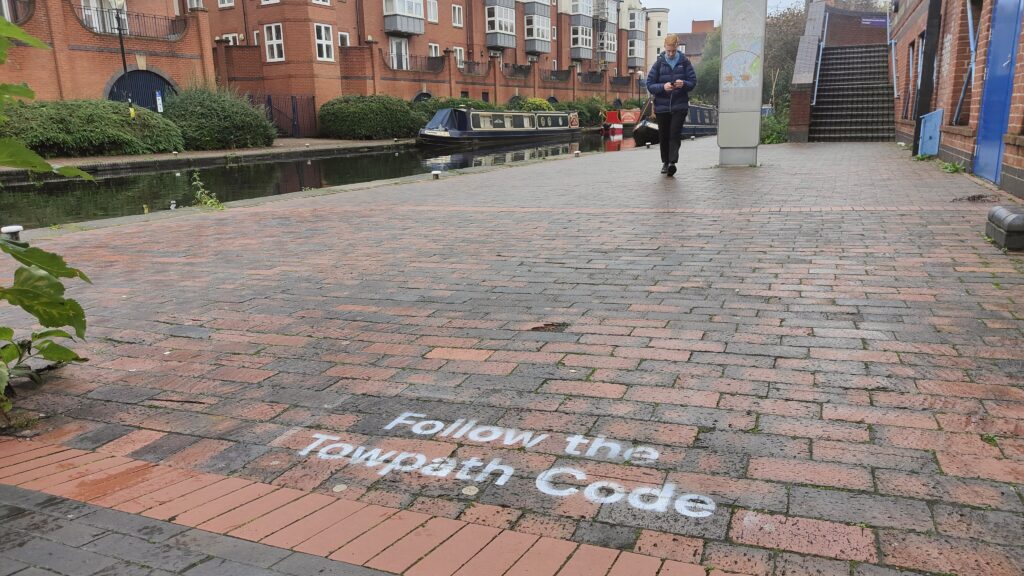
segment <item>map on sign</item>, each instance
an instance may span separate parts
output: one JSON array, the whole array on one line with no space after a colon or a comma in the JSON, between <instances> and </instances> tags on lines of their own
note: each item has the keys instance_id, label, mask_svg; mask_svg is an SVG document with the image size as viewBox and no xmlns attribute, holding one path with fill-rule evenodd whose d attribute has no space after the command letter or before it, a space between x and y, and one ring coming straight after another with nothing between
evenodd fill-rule
<instances>
[{"instance_id":1,"label":"map on sign","mask_svg":"<svg viewBox=\"0 0 1024 576\"><path fill-rule=\"evenodd\" d=\"M723 54L721 66L720 88L724 105L723 108L730 107L734 109L747 108L755 109L760 106L763 68L765 10L763 1L753 0L739 0L730 3L728 12L725 17L727 21L723 29Z\"/></svg>"}]
</instances>

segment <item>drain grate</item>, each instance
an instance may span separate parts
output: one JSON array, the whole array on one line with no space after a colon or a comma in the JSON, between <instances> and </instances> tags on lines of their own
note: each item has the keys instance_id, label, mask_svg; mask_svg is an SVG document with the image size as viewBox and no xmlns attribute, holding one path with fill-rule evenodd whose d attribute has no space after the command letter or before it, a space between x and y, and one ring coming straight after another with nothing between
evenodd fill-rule
<instances>
[{"instance_id":1,"label":"drain grate","mask_svg":"<svg viewBox=\"0 0 1024 576\"><path fill-rule=\"evenodd\" d=\"M976 194L968 196L955 198L952 202L995 202L1000 200L1000 196L994 195Z\"/></svg>"},{"instance_id":2,"label":"drain grate","mask_svg":"<svg viewBox=\"0 0 1024 576\"><path fill-rule=\"evenodd\" d=\"M538 332L564 332L569 327L569 323L547 323L542 325L531 328L529 331Z\"/></svg>"}]
</instances>

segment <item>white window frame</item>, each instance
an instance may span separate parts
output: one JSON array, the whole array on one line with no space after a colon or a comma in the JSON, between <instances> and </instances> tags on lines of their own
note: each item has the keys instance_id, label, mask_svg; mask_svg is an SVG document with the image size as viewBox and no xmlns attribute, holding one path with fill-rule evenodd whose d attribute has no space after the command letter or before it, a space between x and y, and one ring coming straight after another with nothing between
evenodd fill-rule
<instances>
[{"instance_id":1,"label":"white window frame","mask_svg":"<svg viewBox=\"0 0 1024 576\"><path fill-rule=\"evenodd\" d=\"M280 2L280 0L260 0L260 5L276 4Z\"/></svg>"},{"instance_id":2,"label":"white window frame","mask_svg":"<svg viewBox=\"0 0 1024 576\"><path fill-rule=\"evenodd\" d=\"M427 20L432 23L439 23L439 11L438 0L427 0Z\"/></svg>"},{"instance_id":3,"label":"white window frame","mask_svg":"<svg viewBox=\"0 0 1024 576\"><path fill-rule=\"evenodd\" d=\"M645 50L645 45L644 41L637 39L628 39L627 56L629 58L638 58L643 57Z\"/></svg>"},{"instance_id":4,"label":"white window frame","mask_svg":"<svg viewBox=\"0 0 1024 576\"><path fill-rule=\"evenodd\" d=\"M515 35L515 9L502 6L486 6L486 31L489 33L499 33Z\"/></svg>"},{"instance_id":5,"label":"white window frame","mask_svg":"<svg viewBox=\"0 0 1024 576\"><path fill-rule=\"evenodd\" d=\"M351 46L350 41L350 34L347 32L338 32L338 43L339 47L347 47ZM344 42L342 42L342 38L344 38Z\"/></svg>"},{"instance_id":6,"label":"white window frame","mask_svg":"<svg viewBox=\"0 0 1024 576\"><path fill-rule=\"evenodd\" d=\"M557 25L552 25L551 30L551 40L556 42L557 38Z\"/></svg>"},{"instance_id":7,"label":"white window frame","mask_svg":"<svg viewBox=\"0 0 1024 576\"><path fill-rule=\"evenodd\" d=\"M423 0L384 0L384 15L398 15L422 19L424 18L424 4Z\"/></svg>"},{"instance_id":8,"label":"white window frame","mask_svg":"<svg viewBox=\"0 0 1024 576\"><path fill-rule=\"evenodd\" d=\"M312 0L310 1L314 4L329 6L331 5L331 0Z\"/></svg>"},{"instance_id":9,"label":"white window frame","mask_svg":"<svg viewBox=\"0 0 1024 576\"><path fill-rule=\"evenodd\" d=\"M261 43L259 41L260 35L260 34L259 30L254 30L252 36L252 44L253 46L257 46Z\"/></svg>"},{"instance_id":10,"label":"white window frame","mask_svg":"<svg viewBox=\"0 0 1024 576\"><path fill-rule=\"evenodd\" d=\"M557 71L558 69L558 60L556 59L552 59L552 69L553 71Z\"/></svg>"},{"instance_id":11,"label":"white window frame","mask_svg":"<svg viewBox=\"0 0 1024 576\"><path fill-rule=\"evenodd\" d=\"M410 70L409 51L409 43L407 38L401 37L389 36L390 63L393 70ZM395 50L396 46L401 46L402 50Z\"/></svg>"},{"instance_id":12,"label":"white window frame","mask_svg":"<svg viewBox=\"0 0 1024 576\"><path fill-rule=\"evenodd\" d=\"M281 62L285 61L285 56L283 36L283 24L279 23L274 23L263 25L266 62ZM276 34L272 32L276 29Z\"/></svg>"},{"instance_id":13,"label":"white window frame","mask_svg":"<svg viewBox=\"0 0 1024 576\"><path fill-rule=\"evenodd\" d=\"M235 46L239 45L239 33L230 33L228 34L223 34L221 37L222 40L226 40L228 45Z\"/></svg>"},{"instance_id":14,"label":"white window frame","mask_svg":"<svg viewBox=\"0 0 1024 576\"><path fill-rule=\"evenodd\" d=\"M643 15L643 11L633 10L628 11L628 29L633 30L643 30L642 26Z\"/></svg>"},{"instance_id":15,"label":"white window frame","mask_svg":"<svg viewBox=\"0 0 1024 576\"><path fill-rule=\"evenodd\" d=\"M593 29L585 26L573 26L571 29L571 35L570 48L580 48L593 49Z\"/></svg>"},{"instance_id":16,"label":"white window frame","mask_svg":"<svg viewBox=\"0 0 1024 576\"><path fill-rule=\"evenodd\" d=\"M334 49L334 41L333 26L327 24L313 23L314 33L314 43L316 60L324 62L335 62Z\"/></svg>"},{"instance_id":17,"label":"white window frame","mask_svg":"<svg viewBox=\"0 0 1024 576\"><path fill-rule=\"evenodd\" d=\"M453 27L460 28L464 28L464 7L459 4L452 4L452 23Z\"/></svg>"},{"instance_id":18,"label":"white window frame","mask_svg":"<svg viewBox=\"0 0 1024 576\"><path fill-rule=\"evenodd\" d=\"M0 0L0 14L3 18L9 22L11 21L11 10L8 4L8 0ZM177 3L175 3L175 7L177 7Z\"/></svg>"},{"instance_id":19,"label":"white window frame","mask_svg":"<svg viewBox=\"0 0 1024 576\"><path fill-rule=\"evenodd\" d=\"M550 18L538 15L525 15L524 20L525 40L537 40L550 41L552 28Z\"/></svg>"},{"instance_id":20,"label":"white window frame","mask_svg":"<svg viewBox=\"0 0 1024 576\"><path fill-rule=\"evenodd\" d=\"M598 51L602 52L617 53L617 32L600 32L598 35Z\"/></svg>"},{"instance_id":21,"label":"white window frame","mask_svg":"<svg viewBox=\"0 0 1024 576\"><path fill-rule=\"evenodd\" d=\"M455 57L456 67L461 69L465 69L465 51L463 47L453 47L453 52Z\"/></svg>"},{"instance_id":22,"label":"white window frame","mask_svg":"<svg viewBox=\"0 0 1024 576\"><path fill-rule=\"evenodd\" d=\"M435 43L428 43L428 57L440 57L441 55L440 45Z\"/></svg>"},{"instance_id":23,"label":"white window frame","mask_svg":"<svg viewBox=\"0 0 1024 576\"><path fill-rule=\"evenodd\" d=\"M235 3L234 0L218 0L218 8L229 8L234 7ZM6 6L6 2L0 2L0 4ZM6 19L6 14L4 14L4 15Z\"/></svg>"},{"instance_id":24,"label":"white window frame","mask_svg":"<svg viewBox=\"0 0 1024 576\"><path fill-rule=\"evenodd\" d=\"M571 7L571 14L576 14L588 16L593 16L593 0L572 0Z\"/></svg>"}]
</instances>

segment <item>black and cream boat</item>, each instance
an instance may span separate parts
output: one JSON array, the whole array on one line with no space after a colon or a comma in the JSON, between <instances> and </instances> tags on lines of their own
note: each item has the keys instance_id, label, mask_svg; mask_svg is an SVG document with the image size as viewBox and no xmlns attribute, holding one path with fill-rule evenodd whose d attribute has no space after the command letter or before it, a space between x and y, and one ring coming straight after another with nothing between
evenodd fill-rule
<instances>
[{"instance_id":1,"label":"black and cream boat","mask_svg":"<svg viewBox=\"0 0 1024 576\"><path fill-rule=\"evenodd\" d=\"M580 124L577 112L533 112L478 110L462 108L446 108L436 112L434 116L419 133L418 142L422 144L468 144L475 145L498 144L514 141L520 141L564 138L580 133Z\"/></svg>"}]
</instances>

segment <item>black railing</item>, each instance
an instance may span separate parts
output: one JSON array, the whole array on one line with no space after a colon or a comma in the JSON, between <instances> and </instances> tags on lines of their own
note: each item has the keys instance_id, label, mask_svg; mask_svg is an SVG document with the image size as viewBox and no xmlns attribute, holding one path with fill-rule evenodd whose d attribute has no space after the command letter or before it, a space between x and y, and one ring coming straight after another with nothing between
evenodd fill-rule
<instances>
[{"instance_id":1,"label":"black railing","mask_svg":"<svg viewBox=\"0 0 1024 576\"><path fill-rule=\"evenodd\" d=\"M8 10L7 16L12 24L21 24L27 21L33 14L35 6L34 0L6 0L5 4Z\"/></svg>"},{"instance_id":2,"label":"black railing","mask_svg":"<svg viewBox=\"0 0 1024 576\"><path fill-rule=\"evenodd\" d=\"M610 78L610 84L613 86L632 86L634 78L630 76L614 76Z\"/></svg>"},{"instance_id":3,"label":"black railing","mask_svg":"<svg viewBox=\"0 0 1024 576\"><path fill-rule=\"evenodd\" d=\"M604 72L598 71L590 71L588 72L584 72L579 74L579 78L582 83L591 84L599 84L603 83L604 79Z\"/></svg>"},{"instance_id":4,"label":"black railing","mask_svg":"<svg viewBox=\"0 0 1024 576\"><path fill-rule=\"evenodd\" d=\"M548 81L566 82L570 80L572 72L571 70L544 70L542 73L542 79Z\"/></svg>"},{"instance_id":5,"label":"black railing","mask_svg":"<svg viewBox=\"0 0 1024 576\"><path fill-rule=\"evenodd\" d=\"M385 56L385 63L393 70L397 70L435 73L443 71L445 64L445 57L441 56L415 56L397 53L390 53Z\"/></svg>"},{"instance_id":6,"label":"black railing","mask_svg":"<svg viewBox=\"0 0 1024 576\"><path fill-rule=\"evenodd\" d=\"M280 135L288 137L314 137L318 135L317 116L317 110L314 96L308 95L282 95L260 94L247 94L248 99L253 106L264 111L268 120L275 125Z\"/></svg>"},{"instance_id":7,"label":"black railing","mask_svg":"<svg viewBox=\"0 0 1024 576\"><path fill-rule=\"evenodd\" d=\"M462 66L460 67L464 74L472 76L485 76L489 71L489 62L478 62L465 60L467 61L463 61Z\"/></svg>"},{"instance_id":8,"label":"black railing","mask_svg":"<svg viewBox=\"0 0 1024 576\"><path fill-rule=\"evenodd\" d=\"M115 9L100 9L83 6L75 6L76 13L83 26L97 33L116 35L121 34L126 37L151 38L169 40L179 39L185 32L187 25L187 19L155 15L134 13Z\"/></svg>"},{"instance_id":9,"label":"black railing","mask_svg":"<svg viewBox=\"0 0 1024 576\"><path fill-rule=\"evenodd\" d=\"M525 79L530 77L532 70L532 65L510 64L507 63L502 65L503 74L509 78Z\"/></svg>"}]
</instances>

